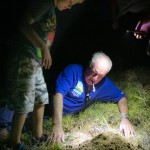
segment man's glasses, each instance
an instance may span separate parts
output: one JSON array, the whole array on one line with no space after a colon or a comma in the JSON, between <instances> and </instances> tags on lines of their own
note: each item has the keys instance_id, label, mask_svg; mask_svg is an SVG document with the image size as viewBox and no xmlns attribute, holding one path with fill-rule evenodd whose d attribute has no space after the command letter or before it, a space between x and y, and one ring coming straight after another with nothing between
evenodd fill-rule
<instances>
[{"instance_id":1,"label":"man's glasses","mask_svg":"<svg viewBox=\"0 0 150 150\"><path fill-rule=\"evenodd\" d=\"M101 74L96 71L97 70L93 68L89 68L89 75L94 76L92 77L98 76L98 78L102 78L105 77L106 74Z\"/></svg>"}]
</instances>

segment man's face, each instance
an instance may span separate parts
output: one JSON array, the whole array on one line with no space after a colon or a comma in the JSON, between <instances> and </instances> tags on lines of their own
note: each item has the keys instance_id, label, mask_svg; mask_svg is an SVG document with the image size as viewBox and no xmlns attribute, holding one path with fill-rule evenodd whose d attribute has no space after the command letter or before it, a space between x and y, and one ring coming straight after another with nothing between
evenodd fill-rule
<instances>
[{"instance_id":1,"label":"man's face","mask_svg":"<svg viewBox=\"0 0 150 150\"><path fill-rule=\"evenodd\" d=\"M86 71L85 76L85 80L88 86L91 86L92 84L96 84L100 82L105 76L105 74L98 73L95 68L87 68Z\"/></svg>"},{"instance_id":2,"label":"man's face","mask_svg":"<svg viewBox=\"0 0 150 150\"><path fill-rule=\"evenodd\" d=\"M60 11L67 9L71 9L72 6L76 4L79 4L80 2L80 0L63 0L65 1L61 0L58 0L56 6Z\"/></svg>"},{"instance_id":3,"label":"man's face","mask_svg":"<svg viewBox=\"0 0 150 150\"><path fill-rule=\"evenodd\" d=\"M96 84L100 82L106 75L109 71L108 70L108 66L102 66L98 64L94 63L96 64L92 66L94 67L88 68L86 69L85 74L85 80L88 86L91 86L92 84Z\"/></svg>"}]
</instances>

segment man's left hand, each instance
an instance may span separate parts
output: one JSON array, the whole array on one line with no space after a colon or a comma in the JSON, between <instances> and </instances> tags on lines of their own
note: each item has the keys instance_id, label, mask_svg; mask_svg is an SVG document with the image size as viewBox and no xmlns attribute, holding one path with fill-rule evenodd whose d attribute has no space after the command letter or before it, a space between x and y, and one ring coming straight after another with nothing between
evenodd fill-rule
<instances>
[{"instance_id":1,"label":"man's left hand","mask_svg":"<svg viewBox=\"0 0 150 150\"><path fill-rule=\"evenodd\" d=\"M120 131L123 131L126 138L127 137L128 137L132 135L135 135L135 131L132 125L127 118L122 118L121 120L120 127Z\"/></svg>"}]
</instances>

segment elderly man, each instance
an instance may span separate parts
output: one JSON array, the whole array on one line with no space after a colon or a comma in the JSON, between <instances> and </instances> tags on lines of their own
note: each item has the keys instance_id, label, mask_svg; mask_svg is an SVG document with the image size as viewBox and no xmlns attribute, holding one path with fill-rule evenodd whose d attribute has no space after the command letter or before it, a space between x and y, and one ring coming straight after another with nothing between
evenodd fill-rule
<instances>
[{"instance_id":1,"label":"elderly man","mask_svg":"<svg viewBox=\"0 0 150 150\"><path fill-rule=\"evenodd\" d=\"M105 53L101 52L95 52L92 58L89 66L85 68L81 65L77 64L72 64L66 67L60 74L57 79L56 84L56 92L53 98L54 109L53 122L53 131L51 137L52 137L52 141L57 143L65 141L64 140L64 133L62 125L62 116L64 115L71 114L75 114L79 112L88 106L92 101L97 100L95 101L114 102L118 102L119 110L121 114L121 118L120 129L124 130L125 136L129 135L130 134L135 134L134 128L131 124L128 119L128 111L127 100L125 95L107 76L106 78L107 73L111 70L112 65L112 61L110 59Z\"/></svg>"}]
</instances>

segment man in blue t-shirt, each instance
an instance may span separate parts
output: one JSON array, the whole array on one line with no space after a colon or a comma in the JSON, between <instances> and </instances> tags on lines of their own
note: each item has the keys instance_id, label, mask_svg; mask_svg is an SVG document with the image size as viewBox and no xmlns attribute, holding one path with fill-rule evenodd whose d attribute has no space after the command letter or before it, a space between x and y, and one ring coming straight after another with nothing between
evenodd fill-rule
<instances>
[{"instance_id":1,"label":"man in blue t-shirt","mask_svg":"<svg viewBox=\"0 0 150 150\"><path fill-rule=\"evenodd\" d=\"M126 137L129 134L135 134L134 128L131 124L128 119L128 111L127 100L125 95L107 76L106 78L107 73L111 70L112 65L112 61L110 59L105 53L101 52L96 52L93 56L91 60L90 65L86 68L85 68L81 65L76 64L72 64L66 67L60 74L57 79L56 84L56 92L53 98L54 110L53 126L52 139L53 142L63 142L64 140L64 132L62 126L62 114L64 115L71 114L75 114L81 111L94 101L117 102L119 107L119 110L121 114L121 120L120 129L125 131L124 132Z\"/></svg>"}]
</instances>

